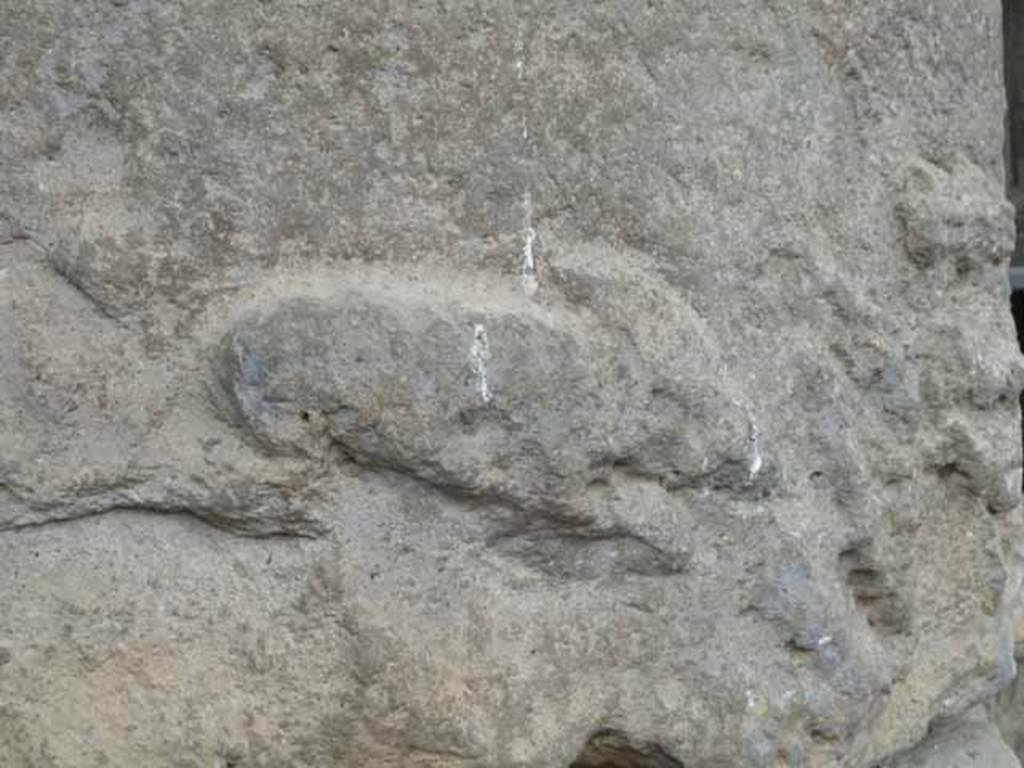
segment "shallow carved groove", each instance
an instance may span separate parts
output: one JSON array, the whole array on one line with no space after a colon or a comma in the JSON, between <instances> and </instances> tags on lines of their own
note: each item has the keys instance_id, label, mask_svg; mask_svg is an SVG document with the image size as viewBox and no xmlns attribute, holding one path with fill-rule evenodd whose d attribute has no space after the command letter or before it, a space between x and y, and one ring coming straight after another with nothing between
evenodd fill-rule
<instances>
[{"instance_id":1,"label":"shallow carved groove","mask_svg":"<svg viewBox=\"0 0 1024 768\"><path fill-rule=\"evenodd\" d=\"M508 536L495 541L493 545L501 553L519 560L528 566L545 574L563 579L589 579L612 575L673 576L685 572L686 560L680 556L663 550L629 531L613 530L612 531L538 532L526 535Z\"/></svg>"}]
</instances>

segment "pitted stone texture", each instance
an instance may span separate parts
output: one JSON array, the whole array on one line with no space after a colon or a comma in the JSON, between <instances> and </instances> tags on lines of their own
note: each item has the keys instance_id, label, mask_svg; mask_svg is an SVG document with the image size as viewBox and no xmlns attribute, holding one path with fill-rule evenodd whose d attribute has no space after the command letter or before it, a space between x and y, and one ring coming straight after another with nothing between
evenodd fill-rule
<instances>
[{"instance_id":1,"label":"pitted stone texture","mask_svg":"<svg viewBox=\"0 0 1024 768\"><path fill-rule=\"evenodd\" d=\"M904 229L905 244L909 255L921 268L930 270L933 274L952 271L962 277L987 260L1000 265L1004 264L1006 243L1014 239L1014 210L1008 200L1003 200L995 180L962 156L954 158L947 169L920 160L906 168L903 194L895 209Z\"/></svg>"},{"instance_id":2,"label":"pitted stone texture","mask_svg":"<svg viewBox=\"0 0 1024 768\"><path fill-rule=\"evenodd\" d=\"M1003 740L994 724L980 720L968 720L940 725L924 741L909 752L886 764L886 768L1020 768L1021 763Z\"/></svg>"},{"instance_id":3,"label":"pitted stone texture","mask_svg":"<svg viewBox=\"0 0 1024 768\"><path fill-rule=\"evenodd\" d=\"M1013 243L1003 188L1002 38L997 0L647 2L235 2L228 0L0 0L0 584L0 746L4 766L134 766L521 768L570 766L601 733L617 751L698 766L872 768L925 738L930 723L955 719L1010 681L1020 587L1020 393L1024 380L1006 302L1006 266Z\"/></svg>"}]
</instances>

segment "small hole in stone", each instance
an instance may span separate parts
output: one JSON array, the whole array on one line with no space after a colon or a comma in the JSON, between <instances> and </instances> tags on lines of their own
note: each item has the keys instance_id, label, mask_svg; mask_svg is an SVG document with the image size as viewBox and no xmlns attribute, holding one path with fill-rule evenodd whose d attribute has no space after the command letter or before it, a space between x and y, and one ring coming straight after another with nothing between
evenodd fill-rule
<instances>
[{"instance_id":1,"label":"small hole in stone","mask_svg":"<svg viewBox=\"0 0 1024 768\"><path fill-rule=\"evenodd\" d=\"M788 651L801 656L805 656L812 655L817 652L817 647L809 641L805 639L792 638L786 641L785 646Z\"/></svg>"},{"instance_id":2,"label":"small hole in stone","mask_svg":"<svg viewBox=\"0 0 1024 768\"><path fill-rule=\"evenodd\" d=\"M569 768L685 768L684 764L672 757L658 745L653 743L639 743L621 731L611 730L600 730L588 740L580 754L571 764Z\"/></svg>"},{"instance_id":3,"label":"small hole in stone","mask_svg":"<svg viewBox=\"0 0 1024 768\"><path fill-rule=\"evenodd\" d=\"M832 743L840 741L840 735L833 725L817 723L811 725L808 730L808 734L813 741Z\"/></svg>"},{"instance_id":4,"label":"small hole in stone","mask_svg":"<svg viewBox=\"0 0 1024 768\"><path fill-rule=\"evenodd\" d=\"M872 555L870 541L861 541L839 553L840 570L857 606L870 626L882 635L887 636L905 634L909 629L906 607L897 589L881 566L876 563Z\"/></svg>"},{"instance_id":5,"label":"small hole in stone","mask_svg":"<svg viewBox=\"0 0 1024 768\"><path fill-rule=\"evenodd\" d=\"M300 412L300 417L303 422L309 422L311 418L310 412L304 410Z\"/></svg>"}]
</instances>

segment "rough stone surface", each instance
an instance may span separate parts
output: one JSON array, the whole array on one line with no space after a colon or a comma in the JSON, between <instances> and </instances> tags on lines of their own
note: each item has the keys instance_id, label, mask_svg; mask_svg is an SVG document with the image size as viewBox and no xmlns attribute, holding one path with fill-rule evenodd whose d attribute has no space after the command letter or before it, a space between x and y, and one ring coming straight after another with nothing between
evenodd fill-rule
<instances>
[{"instance_id":1,"label":"rough stone surface","mask_svg":"<svg viewBox=\"0 0 1024 768\"><path fill-rule=\"evenodd\" d=\"M1019 393L1024 381L1005 290L1015 219L1004 189L1003 11L995 0L636 2L225 0L0 0L0 667L0 765L21 768L125 766L501 768L875 766L895 759L980 702L1011 721L1012 702L990 703L1014 679L1022 556Z\"/></svg>"},{"instance_id":2,"label":"rough stone surface","mask_svg":"<svg viewBox=\"0 0 1024 768\"><path fill-rule=\"evenodd\" d=\"M1020 768L1021 764L1008 746L1004 743L996 726L988 721L969 719L941 725L917 746L908 752L895 758L887 768Z\"/></svg>"}]
</instances>

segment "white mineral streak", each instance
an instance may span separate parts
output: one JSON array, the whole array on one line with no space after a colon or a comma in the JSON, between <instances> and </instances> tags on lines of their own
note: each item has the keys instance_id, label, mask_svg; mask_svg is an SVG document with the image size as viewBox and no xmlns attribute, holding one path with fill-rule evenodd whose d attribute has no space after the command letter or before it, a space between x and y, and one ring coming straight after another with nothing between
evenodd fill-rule
<instances>
[{"instance_id":1,"label":"white mineral streak","mask_svg":"<svg viewBox=\"0 0 1024 768\"><path fill-rule=\"evenodd\" d=\"M522 85L525 80L525 69L524 48L521 31L517 36L515 47L515 61L517 81ZM522 137L525 142L528 139L529 135L527 114L525 108L521 115L521 121Z\"/></svg>"},{"instance_id":2,"label":"white mineral streak","mask_svg":"<svg viewBox=\"0 0 1024 768\"><path fill-rule=\"evenodd\" d=\"M536 232L533 226L533 203L531 194L528 190L524 192L522 201L523 215L522 237L523 241L520 264L520 278L523 289L526 295L532 297L536 292L539 286L536 270ZM521 33L517 38L515 48L517 81L522 85L525 81L525 68L524 49ZM525 146L529 139L529 123L527 111L524 104L521 115L521 135Z\"/></svg>"},{"instance_id":3,"label":"white mineral streak","mask_svg":"<svg viewBox=\"0 0 1024 768\"><path fill-rule=\"evenodd\" d=\"M530 193L526 192L523 198L524 217L522 234L523 240L520 269L520 276L523 289L527 296L534 296L539 286L536 272L535 255L536 232L533 226L533 214L532 199Z\"/></svg>"},{"instance_id":4,"label":"white mineral streak","mask_svg":"<svg viewBox=\"0 0 1024 768\"><path fill-rule=\"evenodd\" d=\"M749 479L753 480L760 472L763 467L763 459L760 446L760 432L753 415L753 408L742 403L738 399L733 399L732 404L744 411L748 423L747 450Z\"/></svg>"},{"instance_id":5,"label":"white mineral streak","mask_svg":"<svg viewBox=\"0 0 1024 768\"><path fill-rule=\"evenodd\" d=\"M760 433L758 428L752 417L748 417L748 448L749 476L751 480L755 478L762 469L763 461L760 449Z\"/></svg>"},{"instance_id":6,"label":"white mineral streak","mask_svg":"<svg viewBox=\"0 0 1024 768\"><path fill-rule=\"evenodd\" d=\"M470 351L471 365L477 380L477 389L484 404L490 403L492 396L488 380L488 371L487 364L490 357L489 342L484 324L474 324L473 339Z\"/></svg>"}]
</instances>

